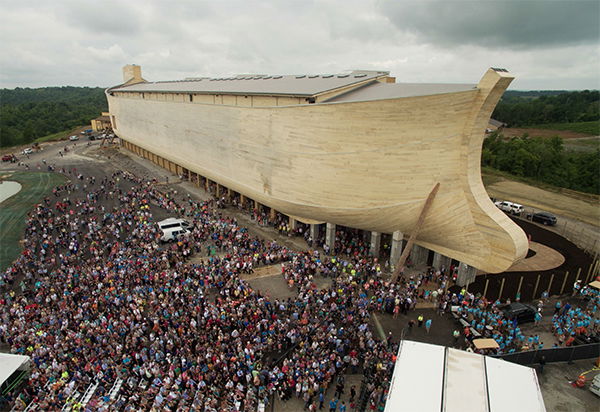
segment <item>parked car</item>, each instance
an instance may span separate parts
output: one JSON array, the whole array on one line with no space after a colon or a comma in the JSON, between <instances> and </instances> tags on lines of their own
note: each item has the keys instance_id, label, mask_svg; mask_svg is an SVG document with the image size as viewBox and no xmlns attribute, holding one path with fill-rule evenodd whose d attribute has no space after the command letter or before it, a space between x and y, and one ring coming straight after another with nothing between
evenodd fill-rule
<instances>
[{"instance_id":1,"label":"parked car","mask_svg":"<svg viewBox=\"0 0 600 412\"><path fill-rule=\"evenodd\" d=\"M15 162L16 160L16 159L15 155L11 154L7 154L3 156L2 157L2 161L5 162Z\"/></svg>"},{"instance_id":2,"label":"parked car","mask_svg":"<svg viewBox=\"0 0 600 412\"><path fill-rule=\"evenodd\" d=\"M22 152L22 154L26 155L31 154L33 153L33 149L31 148L25 148Z\"/></svg>"},{"instance_id":3,"label":"parked car","mask_svg":"<svg viewBox=\"0 0 600 412\"><path fill-rule=\"evenodd\" d=\"M508 201L499 201L495 202L495 204L498 208L505 212L509 214L520 216L523 211L524 211L524 207L522 205Z\"/></svg>"},{"instance_id":4,"label":"parked car","mask_svg":"<svg viewBox=\"0 0 600 412\"><path fill-rule=\"evenodd\" d=\"M557 218L553 215L551 213L545 212L537 212L532 215L531 220L534 222L540 223L546 225L554 226L557 222Z\"/></svg>"},{"instance_id":5,"label":"parked car","mask_svg":"<svg viewBox=\"0 0 600 412\"><path fill-rule=\"evenodd\" d=\"M71 141L75 141L79 140L79 137L75 135L73 135L69 137L70 142Z\"/></svg>"},{"instance_id":6,"label":"parked car","mask_svg":"<svg viewBox=\"0 0 600 412\"><path fill-rule=\"evenodd\" d=\"M500 308L504 315L508 319L512 319L516 317L518 324L533 322L535 318L536 309L532 306L518 302L515 302L508 305L506 305Z\"/></svg>"}]
</instances>

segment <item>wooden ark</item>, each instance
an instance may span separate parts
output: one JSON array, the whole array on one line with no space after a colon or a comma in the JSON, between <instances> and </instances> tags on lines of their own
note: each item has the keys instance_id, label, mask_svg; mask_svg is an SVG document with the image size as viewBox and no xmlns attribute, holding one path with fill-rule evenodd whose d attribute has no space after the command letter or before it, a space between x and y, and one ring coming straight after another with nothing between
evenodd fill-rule
<instances>
[{"instance_id":1,"label":"wooden ark","mask_svg":"<svg viewBox=\"0 0 600 412\"><path fill-rule=\"evenodd\" d=\"M121 138L285 214L314 221L328 222L371 231L411 233L428 194L438 181L441 185L414 243L491 273L503 271L527 254L528 243L523 231L493 205L482 184L480 162L484 132L492 111L513 77L502 69L489 69L477 85L466 87L423 87L398 85L384 72L355 79L328 89L324 82L320 90L281 90L268 86L258 92L236 78L218 81L233 90L218 89L214 80L149 83L139 77L106 91L114 132ZM247 84L259 84L259 78L251 78ZM271 76L263 84L277 84ZM302 78L303 84L310 84L309 79Z\"/></svg>"}]
</instances>

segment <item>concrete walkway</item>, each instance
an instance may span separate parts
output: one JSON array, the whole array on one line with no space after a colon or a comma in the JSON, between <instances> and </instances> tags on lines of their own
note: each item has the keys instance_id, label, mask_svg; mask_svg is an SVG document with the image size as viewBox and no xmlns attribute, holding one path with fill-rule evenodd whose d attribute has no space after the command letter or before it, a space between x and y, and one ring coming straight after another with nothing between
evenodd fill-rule
<instances>
[{"instance_id":1,"label":"concrete walkway","mask_svg":"<svg viewBox=\"0 0 600 412\"><path fill-rule=\"evenodd\" d=\"M538 378L547 412L598 412L600 409L600 400L598 396L589 391L589 383L600 370L590 372L585 375L588 383L585 388L577 388L572 386L570 382L576 379L581 373L592 370L594 366L593 360L582 360L571 363L562 363L546 364L542 374L539 370L539 365L536 365L538 374Z\"/></svg>"}]
</instances>

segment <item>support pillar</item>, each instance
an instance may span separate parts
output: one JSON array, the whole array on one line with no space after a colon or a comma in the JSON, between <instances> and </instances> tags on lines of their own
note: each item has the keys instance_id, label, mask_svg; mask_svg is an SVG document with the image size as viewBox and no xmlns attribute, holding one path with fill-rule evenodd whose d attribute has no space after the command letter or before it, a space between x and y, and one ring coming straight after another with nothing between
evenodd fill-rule
<instances>
[{"instance_id":1,"label":"support pillar","mask_svg":"<svg viewBox=\"0 0 600 412\"><path fill-rule=\"evenodd\" d=\"M371 237L369 253L371 256L378 257L379 255L381 243L381 233L377 232L371 232Z\"/></svg>"},{"instance_id":2,"label":"support pillar","mask_svg":"<svg viewBox=\"0 0 600 412\"><path fill-rule=\"evenodd\" d=\"M554 272L551 276L548 287L547 286L548 295L550 296L552 294L551 290L553 281L554 279L554 275L555 277Z\"/></svg>"},{"instance_id":3,"label":"support pillar","mask_svg":"<svg viewBox=\"0 0 600 412\"><path fill-rule=\"evenodd\" d=\"M289 217L289 227L290 231L295 231L297 228L297 222L295 218Z\"/></svg>"},{"instance_id":4,"label":"support pillar","mask_svg":"<svg viewBox=\"0 0 600 412\"><path fill-rule=\"evenodd\" d=\"M569 275L569 271L566 271L565 275L564 276L561 288L559 294L561 295L563 294L567 279ZM576 280L575 283L577 280L576 278Z\"/></svg>"},{"instance_id":5,"label":"support pillar","mask_svg":"<svg viewBox=\"0 0 600 412\"><path fill-rule=\"evenodd\" d=\"M415 266L419 265L424 264L427 262L427 256L428 250L416 244L414 244L411 251L411 260L413 265Z\"/></svg>"},{"instance_id":6,"label":"support pillar","mask_svg":"<svg viewBox=\"0 0 600 412\"><path fill-rule=\"evenodd\" d=\"M506 278L505 276L504 278L502 278L500 289L499 293L498 298L497 300L502 301L502 295Z\"/></svg>"},{"instance_id":7,"label":"support pillar","mask_svg":"<svg viewBox=\"0 0 600 412\"><path fill-rule=\"evenodd\" d=\"M402 253L403 241L403 237L404 237L403 233L399 231L394 231L392 237L390 256L390 265L393 266L397 265L399 259Z\"/></svg>"},{"instance_id":8,"label":"support pillar","mask_svg":"<svg viewBox=\"0 0 600 412\"><path fill-rule=\"evenodd\" d=\"M450 266L451 260L450 258L443 255L437 252L434 252L434 255L432 265L434 268L441 271L443 269L448 270Z\"/></svg>"},{"instance_id":9,"label":"support pillar","mask_svg":"<svg viewBox=\"0 0 600 412\"><path fill-rule=\"evenodd\" d=\"M316 245L316 241L318 236L318 225L316 224L311 224L310 227L310 239L311 237L313 244L311 245Z\"/></svg>"},{"instance_id":10,"label":"support pillar","mask_svg":"<svg viewBox=\"0 0 600 412\"><path fill-rule=\"evenodd\" d=\"M336 225L332 223L326 223L326 243L332 252L334 250L335 244L335 237Z\"/></svg>"},{"instance_id":11,"label":"support pillar","mask_svg":"<svg viewBox=\"0 0 600 412\"><path fill-rule=\"evenodd\" d=\"M220 196L220 184L218 183L216 183L216 197L219 198Z\"/></svg>"},{"instance_id":12,"label":"support pillar","mask_svg":"<svg viewBox=\"0 0 600 412\"><path fill-rule=\"evenodd\" d=\"M470 266L462 262L459 265L457 279L456 284L462 287L474 282L476 274L476 268Z\"/></svg>"},{"instance_id":13,"label":"support pillar","mask_svg":"<svg viewBox=\"0 0 600 412\"><path fill-rule=\"evenodd\" d=\"M242 208L245 207L246 199L246 197L242 194L240 192L240 204Z\"/></svg>"},{"instance_id":14,"label":"support pillar","mask_svg":"<svg viewBox=\"0 0 600 412\"><path fill-rule=\"evenodd\" d=\"M229 202L231 202L232 196L232 190L229 188L227 188L226 200Z\"/></svg>"},{"instance_id":15,"label":"support pillar","mask_svg":"<svg viewBox=\"0 0 600 412\"><path fill-rule=\"evenodd\" d=\"M270 208L270 212L269 216L271 221L275 221L276 215L276 210L274 208Z\"/></svg>"},{"instance_id":16,"label":"support pillar","mask_svg":"<svg viewBox=\"0 0 600 412\"><path fill-rule=\"evenodd\" d=\"M536 294L537 292L540 279L541 276L542 275L538 274L536 282L534 288L532 298L532 300L536 298Z\"/></svg>"}]
</instances>

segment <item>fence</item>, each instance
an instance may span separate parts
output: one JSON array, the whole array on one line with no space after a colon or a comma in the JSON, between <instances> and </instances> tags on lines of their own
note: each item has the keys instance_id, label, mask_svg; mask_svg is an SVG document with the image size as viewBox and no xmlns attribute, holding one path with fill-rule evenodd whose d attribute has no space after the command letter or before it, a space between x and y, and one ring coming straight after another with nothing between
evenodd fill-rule
<instances>
[{"instance_id":1,"label":"fence","mask_svg":"<svg viewBox=\"0 0 600 412\"><path fill-rule=\"evenodd\" d=\"M473 284L468 285L468 290L476 294L480 293L491 301L498 300L504 301L508 298L513 300L520 295L520 300L526 302L541 298L546 291L549 296L571 293L576 280L581 280L583 286L594 280L600 273L600 260L595 260L588 266L569 271L557 270L547 271L543 273L506 273L499 275L486 275L478 276Z\"/></svg>"},{"instance_id":2,"label":"fence","mask_svg":"<svg viewBox=\"0 0 600 412\"><path fill-rule=\"evenodd\" d=\"M591 343L593 344L580 345L569 347L551 348L533 351L528 351L511 353L494 356L504 360L526 366L539 363L542 356L544 356L546 363L561 362L569 362L577 360L590 359L597 359L600 355L600 343Z\"/></svg>"}]
</instances>

